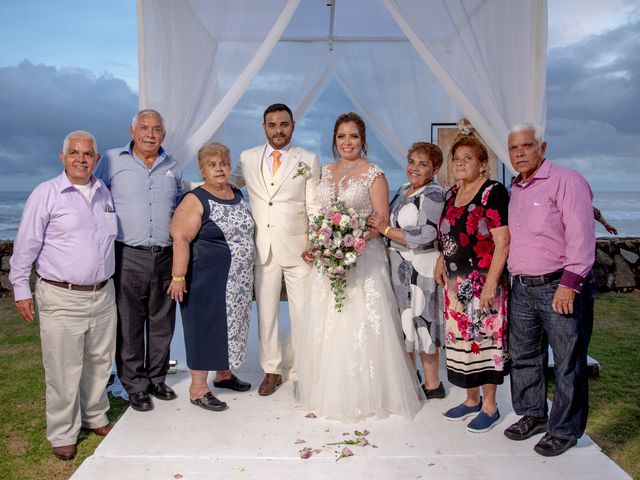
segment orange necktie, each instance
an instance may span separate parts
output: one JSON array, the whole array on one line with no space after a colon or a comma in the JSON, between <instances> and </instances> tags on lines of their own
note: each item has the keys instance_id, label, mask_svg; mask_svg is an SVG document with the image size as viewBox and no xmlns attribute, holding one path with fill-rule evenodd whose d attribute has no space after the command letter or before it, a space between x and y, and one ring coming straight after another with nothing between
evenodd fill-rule
<instances>
[{"instance_id":1,"label":"orange necktie","mask_svg":"<svg viewBox=\"0 0 640 480\"><path fill-rule=\"evenodd\" d=\"M283 154L279 151L275 150L272 153L273 158L272 169L272 175L275 175L277 171L281 164L281 160L280 159L282 155Z\"/></svg>"}]
</instances>

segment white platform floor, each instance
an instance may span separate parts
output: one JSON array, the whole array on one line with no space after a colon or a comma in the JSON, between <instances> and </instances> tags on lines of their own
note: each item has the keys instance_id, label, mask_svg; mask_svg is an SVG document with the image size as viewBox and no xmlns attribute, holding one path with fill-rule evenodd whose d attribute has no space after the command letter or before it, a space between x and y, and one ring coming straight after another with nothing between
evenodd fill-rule
<instances>
[{"instance_id":1,"label":"white platform floor","mask_svg":"<svg viewBox=\"0 0 640 480\"><path fill-rule=\"evenodd\" d=\"M257 361L257 346L255 322L252 318L249 359L238 371L239 377L254 384L250 392L242 393L215 389L214 393L231 406L226 412L209 412L190 404L188 396L189 374L183 370L167 377L167 383L173 386L180 398L171 402L155 401L155 410L142 413L128 409L91 457L85 460L73 476L74 480L129 479L376 479L458 479L481 478L525 480L530 479L626 479L631 478L612 461L585 435L578 445L559 457L546 459L533 452L533 446L541 435L522 442L509 441L501 432L517 418L511 407L508 381L499 388L498 403L504 422L485 434L476 434L466 431L464 422L448 422L441 416L443 411L463 400L464 392L445 383L448 393L447 399L427 401L412 423L395 416L380 420L372 419L353 424L304 417L308 412L294 405L291 382L286 382L273 396L261 397L256 392L262 377ZM354 456L336 461L339 447L326 444L353 437L356 430L370 430L367 439L378 448L351 446ZM299 450L307 446L321 451L309 459L300 459ZM303 439L306 443L296 444L297 439Z\"/></svg>"}]
</instances>

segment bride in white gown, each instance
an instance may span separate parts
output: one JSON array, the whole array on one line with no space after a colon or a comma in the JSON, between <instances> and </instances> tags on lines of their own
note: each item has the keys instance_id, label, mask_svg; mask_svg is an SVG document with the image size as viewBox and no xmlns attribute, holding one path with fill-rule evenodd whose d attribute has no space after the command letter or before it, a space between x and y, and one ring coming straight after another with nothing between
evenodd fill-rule
<instances>
[{"instance_id":1,"label":"bride in white gown","mask_svg":"<svg viewBox=\"0 0 640 480\"><path fill-rule=\"evenodd\" d=\"M346 422L354 422L369 416L384 418L391 412L411 420L422 406L423 395L403 347L402 332L395 299L391 285L386 251L380 235L374 235L359 256L355 267L347 271L344 307L340 313L335 310L329 280L314 267L307 280L305 310L296 340L296 368L298 376L297 400L306 408L321 416ZM366 135L364 123L356 113L349 113L339 116L334 129L333 144L334 155L340 160L333 164L324 166L317 194L323 207L332 205L338 197L347 208L352 207L365 218L375 212L388 216L388 186L382 170L364 159L366 155Z\"/></svg>"}]
</instances>

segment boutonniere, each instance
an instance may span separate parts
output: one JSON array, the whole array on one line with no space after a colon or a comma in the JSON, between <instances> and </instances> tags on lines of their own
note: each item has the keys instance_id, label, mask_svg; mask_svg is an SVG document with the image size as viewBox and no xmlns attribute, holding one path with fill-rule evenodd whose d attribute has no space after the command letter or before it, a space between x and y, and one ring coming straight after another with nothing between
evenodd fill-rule
<instances>
[{"instance_id":1,"label":"boutonniere","mask_svg":"<svg viewBox=\"0 0 640 480\"><path fill-rule=\"evenodd\" d=\"M299 161L296 167L296 172L294 176L293 177L294 179L299 176L303 176L301 177L306 178L311 175L310 168L305 162Z\"/></svg>"}]
</instances>

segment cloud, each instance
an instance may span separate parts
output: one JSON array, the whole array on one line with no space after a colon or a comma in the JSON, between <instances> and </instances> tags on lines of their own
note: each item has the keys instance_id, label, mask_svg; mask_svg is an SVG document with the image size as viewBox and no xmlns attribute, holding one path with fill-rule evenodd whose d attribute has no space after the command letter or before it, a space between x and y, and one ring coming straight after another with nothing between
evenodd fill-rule
<instances>
[{"instance_id":1,"label":"cloud","mask_svg":"<svg viewBox=\"0 0 640 480\"><path fill-rule=\"evenodd\" d=\"M137 108L137 97L122 80L103 75L97 76L85 70L68 68L57 68L40 64L35 65L25 60L18 65L0 68L0 148L0 162L4 174L0 179L0 190L30 190L38 183L57 174L61 169L57 154L67 133L80 128L96 135L100 152L123 144L129 139L128 125Z\"/></svg>"},{"instance_id":2,"label":"cloud","mask_svg":"<svg viewBox=\"0 0 640 480\"><path fill-rule=\"evenodd\" d=\"M590 35L598 34L627 22L640 12L640 3L636 0L609 0L605 2L598 0L564 0L548 2L549 22L548 30L549 44L550 48L565 46L575 43Z\"/></svg>"},{"instance_id":3,"label":"cloud","mask_svg":"<svg viewBox=\"0 0 640 480\"><path fill-rule=\"evenodd\" d=\"M578 169L590 182L594 190L638 190L640 179L638 160L640 156L640 112L637 107L640 103L640 19L637 18L616 28L597 35L593 35L571 45L550 49L548 56L548 70L547 93L548 115L547 133L550 157L565 165Z\"/></svg>"}]
</instances>

